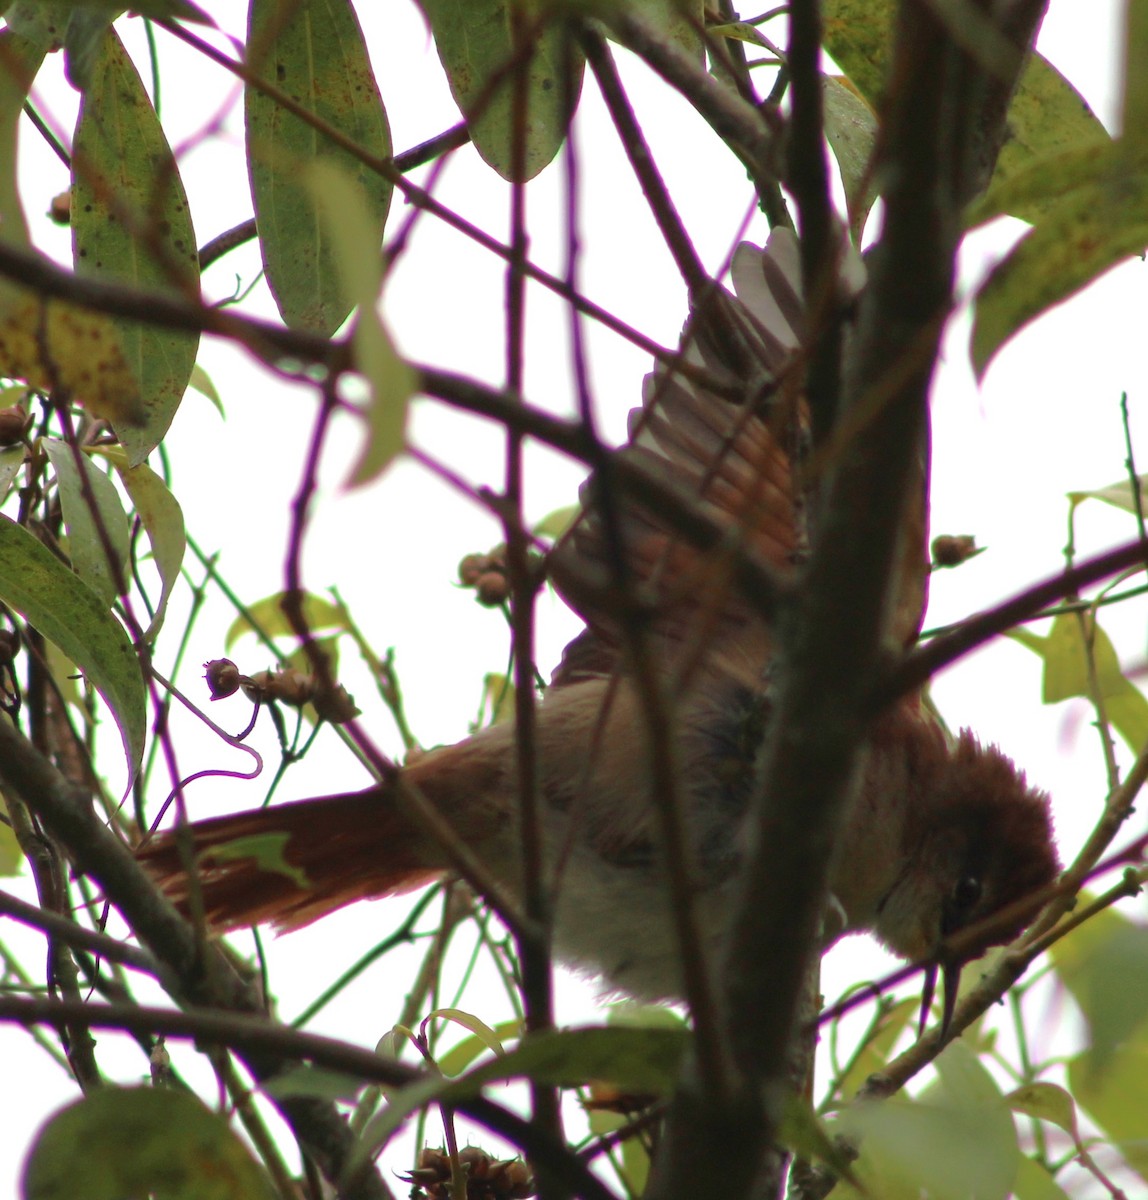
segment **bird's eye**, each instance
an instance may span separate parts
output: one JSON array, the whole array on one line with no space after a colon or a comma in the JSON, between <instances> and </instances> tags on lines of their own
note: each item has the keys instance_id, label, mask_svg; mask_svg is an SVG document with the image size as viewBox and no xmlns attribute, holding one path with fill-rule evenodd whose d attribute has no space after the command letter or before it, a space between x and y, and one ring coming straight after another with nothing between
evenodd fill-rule
<instances>
[{"instance_id":1,"label":"bird's eye","mask_svg":"<svg viewBox=\"0 0 1148 1200\"><path fill-rule=\"evenodd\" d=\"M982 894L982 882L979 877L972 875L965 875L960 878L954 888L951 898L954 913L965 913L974 907L980 899Z\"/></svg>"}]
</instances>

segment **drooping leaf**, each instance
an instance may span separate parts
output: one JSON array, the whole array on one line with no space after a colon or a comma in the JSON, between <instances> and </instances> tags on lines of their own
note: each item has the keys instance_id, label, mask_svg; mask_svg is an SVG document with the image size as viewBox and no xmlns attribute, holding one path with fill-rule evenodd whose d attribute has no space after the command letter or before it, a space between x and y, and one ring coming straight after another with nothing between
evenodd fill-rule
<instances>
[{"instance_id":1,"label":"drooping leaf","mask_svg":"<svg viewBox=\"0 0 1148 1200\"><path fill-rule=\"evenodd\" d=\"M705 27L705 0L625 0L629 8L640 20L693 57L699 67L705 64L705 47L701 36L703 28L711 36L740 36L736 31L722 35L714 26ZM733 22L732 27L740 27L745 23Z\"/></svg>"},{"instance_id":2,"label":"drooping leaf","mask_svg":"<svg viewBox=\"0 0 1148 1200\"><path fill-rule=\"evenodd\" d=\"M426 1018L427 1022L438 1019L447 1020L468 1030L482 1042L485 1048L497 1055L502 1055L506 1053L501 1040L496 1031L474 1014L454 1007L446 1007L433 1010Z\"/></svg>"},{"instance_id":3,"label":"drooping leaf","mask_svg":"<svg viewBox=\"0 0 1148 1200\"><path fill-rule=\"evenodd\" d=\"M517 0L419 0L433 31L436 47L455 100L467 120L474 146L483 159L506 180L514 178L515 82L516 45L514 31L516 15L524 38L529 40L527 80L522 91L526 107L520 177L522 181L532 179L552 161L564 141L571 113L566 107L567 93L573 107L579 94L584 63L577 47L567 45L560 25L545 22L545 6ZM562 82L563 58L569 63L573 79L568 90Z\"/></svg>"},{"instance_id":4,"label":"drooping leaf","mask_svg":"<svg viewBox=\"0 0 1148 1200\"><path fill-rule=\"evenodd\" d=\"M1108 720L1132 749L1137 752L1148 739L1148 700L1122 672L1114 647L1093 613L1083 617L1091 631L1091 657L1096 680L1094 689L1089 663L1089 648L1086 643L1082 618L1075 614L1062 614L1055 619L1048 635L1043 637L1023 628L1010 631L1009 636L1041 657L1045 663L1041 696L1044 703L1051 704L1075 697L1094 699L1094 691L1099 692Z\"/></svg>"},{"instance_id":5,"label":"drooping leaf","mask_svg":"<svg viewBox=\"0 0 1148 1200\"><path fill-rule=\"evenodd\" d=\"M1095 1070L1094 1056L1087 1051L1072 1058L1068 1065L1068 1084L1078 1102L1112 1142L1127 1164L1148 1184L1148 1141L1145 1137L1144 1115L1148 1110L1148 1045L1142 1037L1124 1045L1102 1070Z\"/></svg>"},{"instance_id":6,"label":"drooping leaf","mask_svg":"<svg viewBox=\"0 0 1148 1200\"><path fill-rule=\"evenodd\" d=\"M1008 113L1009 136L998 157L989 191L1008 188L1010 181L1033 162L1088 143L1107 142L1108 135L1075 88L1039 52L1033 52L1025 64ZM824 0L825 48L871 107L879 109L883 93L894 6L893 0ZM997 210L1031 221L1052 206L1059 197L1047 194L1018 196Z\"/></svg>"},{"instance_id":7,"label":"drooping leaf","mask_svg":"<svg viewBox=\"0 0 1148 1200\"><path fill-rule=\"evenodd\" d=\"M21 444L0 449L0 503L2 503L23 465L25 458L25 449Z\"/></svg>"},{"instance_id":8,"label":"drooping leaf","mask_svg":"<svg viewBox=\"0 0 1148 1200\"><path fill-rule=\"evenodd\" d=\"M838 165L847 202L849 226L854 244L859 246L866 219L876 197L876 190L870 177L871 161L876 139L877 121L872 108L848 82L840 77L826 76L823 80L824 118L826 136Z\"/></svg>"},{"instance_id":9,"label":"drooping leaf","mask_svg":"<svg viewBox=\"0 0 1148 1200\"><path fill-rule=\"evenodd\" d=\"M168 290L181 296L198 294L199 270L195 234L177 163L138 74L113 29L105 31L81 105L74 143L71 220L76 271L141 287ZM198 335L115 318L124 356L139 389L135 407L111 418L133 466L143 461L166 433L186 389L196 358Z\"/></svg>"},{"instance_id":10,"label":"drooping leaf","mask_svg":"<svg viewBox=\"0 0 1148 1200\"><path fill-rule=\"evenodd\" d=\"M0 598L21 614L80 668L107 702L119 728L129 766L129 774L132 778L142 758L146 717L146 692L137 656L123 628L96 593L20 525L0 515Z\"/></svg>"},{"instance_id":11,"label":"drooping leaf","mask_svg":"<svg viewBox=\"0 0 1148 1200\"><path fill-rule=\"evenodd\" d=\"M82 452L78 457L69 443L53 438L44 438L41 443L55 471L71 561L76 572L110 607L122 587L126 588L129 576L130 538L128 520L118 493L108 477L96 468Z\"/></svg>"},{"instance_id":12,"label":"drooping leaf","mask_svg":"<svg viewBox=\"0 0 1148 1200\"><path fill-rule=\"evenodd\" d=\"M365 259L377 255L392 194L392 184L324 134L284 108L276 97L249 83L245 92L247 155L259 240L268 283L285 323L324 335L334 334L355 304L336 266L335 232L318 212L313 193L304 185L310 168L320 162L336 167L366 216L356 252ZM388 121L358 20L348 0L254 0L249 10L248 65L267 82L373 157L388 158L392 151Z\"/></svg>"},{"instance_id":13,"label":"drooping leaf","mask_svg":"<svg viewBox=\"0 0 1148 1200\"><path fill-rule=\"evenodd\" d=\"M131 499L148 539L161 583L161 594L151 622L143 637L151 641L161 628L170 596L178 580L187 544L185 523L181 506L162 478L145 463L133 467L129 466L126 454L113 447L100 450L112 463Z\"/></svg>"},{"instance_id":14,"label":"drooping leaf","mask_svg":"<svg viewBox=\"0 0 1148 1200\"><path fill-rule=\"evenodd\" d=\"M975 371L980 378L997 351L1025 325L1052 306L1068 298L1120 262L1142 251L1148 244L1148 159L1127 156L1121 142L1097 151L1090 147L1077 153L1088 156L1094 168L1092 176L1060 198L1058 202L993 270L976 297L971 353Z\"/></svg>"},{"instance_id":15,"label":"drooping leaf","mask_svg":"<svg viewBox=\"0 0 1148 1200\"><path fill-rule=\"evenodd\" d=\"M462 1040L438 1057L437 1064L442 1074L452 1078L459 1075L485 1051L491 1048L488 1039L473 1034ZM493 1025L492 1032L500 1044L520 1038L523 1031L523 1023L519 1018Z\"/></svg>"},{"instance_id":16,"label":"drooping leaf","mask_svg":"<svg viewBox=\"0 0 1148 1200\"><path fill-rule=\"evenodd\" d=\"M129 422L140 418L138 383L126 360L118 332L109 318L99 313L85 311L58 300L45 300L10 278L0 277L0 373L47 391L63 388L82 399L96 414ZM32 250L25 219L16 187L17 122L29 87L48 48L54 45L57 28L67 19L52 6L23 5L5 14L11 25L0 31L0 238L17 249Z\"/></svg>"},{"instance_id":17,"label":"drooping leaf","mask_svg":"<svg viewBox=\"0 0 1148 1200\"><path fill-rule=\"evenodd\" d=\"M225 635L225 649L230 650L241 636L248 633L257 633L272 638L279 636L296 636L283 608L283 593L276 593L247 606L246 612L235 619ZM340 605L312 592L306 592L301 600L303 617L312 635L326 629L343 628L346 623L346 616Z\"/></svg>"},{"instance_id":18,"label":"drooping leaf","mask_svg":"<svg viewBox=\"0 0 1148 1200\"><path fill-rule=\"evenodd\" d=\"M1148 929L1134 923L1112 909L1104 909L1054 944L1051 951L1054 968L1082 1011L1089 1026L1090 1046L1081 1064L1098 1075L1114 1068L1126 1053L1133 1039L1148 1053Z\"/></svg>"},{"instance_id":19,"label":"drooping leaf","mask_svg":"<svg viewBox=\"0 0 1148 1200\"><path fill-rule=\"evenodd\" d=\"M9 26L0 31L0 238L12 245L27 247L30 243L25 217L17 188L17 140L19 120L28 91L45 55L45 42L22 36ZM0 293L0 313L5 298L4 293L13 291L15 286L5 278Z\"/></svg>"},{"instance_id":20,"label":"drooping leaf","mask_svg":"<svg viewBox=\"0 0 1148 1200\"><path fill-rule=\"evenodd\" d=\"M193 1094L174 1089L101 1087L57 1113L38 1133L24 1165L23 1200L72 1200L81 1194L86 1200L122 1200L129 1196L153 1195L157 1200L271 1200L273 1194L268 1180L223 1118L208 1110Z\"/></svg>"},{"instance_id":21,"label":"drooping leaf","mask_svg":"<svg viewBox=\"0 0 1148 1200\"><path fill-rule=\"evenodd\" d=\"M371 236L369 216L349 180L335 164L318 161L310 166L306 177L316 207L330 237L341 289L348 302L358 308L353 333L355 365L370 387L366 418L366 442L349 481L353 485L363 484L378 476L403 449L409 403L417 387L417 373L398 355L377 308L383 281L379 255L362 253Z\"/></svg>"}]
</instances>

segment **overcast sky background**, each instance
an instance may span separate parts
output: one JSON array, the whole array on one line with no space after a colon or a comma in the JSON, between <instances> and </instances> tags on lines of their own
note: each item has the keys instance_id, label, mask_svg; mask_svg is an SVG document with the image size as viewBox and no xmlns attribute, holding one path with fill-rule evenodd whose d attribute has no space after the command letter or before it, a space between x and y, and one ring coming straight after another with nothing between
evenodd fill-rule
<instances>
[{"instance_id":1,"label":"overcast sky background","mask_svg":"<svg viewBox=\"0 0 1148 1200\"><path fill-rule=\"evenodd\" d=\"M928 625L957 620L1060 568L1066 535L1066 492L1109 484L1124 473L1119 394L1129 392L1134 436L1146 431L1148 274L1136 259L1039 321L1001 354L978 389L967 364L967 318L954 317L934 401L933 532L973 533L987 553L935 579ZM395 647L411 724L424 746L459 739L478 710L483 673L506 668L507 634L501 619L452 586L460 557L501 540L496 522L417 465L402 461L378 484L350 493L342 486L356 455L358 431L346 420L335 429L306 551L306 583L316 591L336 583L375 648ZM187 526L239 594L250 601L280 588L289 507L316 405L311 391L287 387L230 345L205 340L199 358L223 396L225 421L203 397L190 392L167 439ZM1039 706L1040 664L1029 652L1002 638L937 679L933 693L947 720L1000 744L1052 795L1064 853L1071 856L1098 813L1105 789L1099 746L1084 705ZM685 314L685 295L588 79L575 127L582 155L583 291L666 346L675 341ZM384 297L384 311L402 351L415 359L502 382L501 265L425 216ZM179 155L200 245L251 214L242 150L242 105L238 87L219 70L160 33L163 122ZM751 197L742 170L687 106L638 68L626 68L639 116L703 260L714 269L727 255ZM404 3L359 6L399 152L439 132L459 119L416 8ZM291 1016L396 921L383 905L358 905L290 938L267 942L283 1016ZM1039 46L1082 92L1106 126L1114 128L1119 95L1117 45L1121 5L1054 0ZM500 485L503 438L497 428L426 401L414 413L411 440L471 481ZM414 953L397 952L316 1020L312 1028L372 1045L397 1018ZM77 1093L17 1029L0 1028L0 1062L23 1084L19 1110L2 1112L5 1146L23 1148L45 1114ZM532 403L570 412L567 317L559 303L537 288L530 290L527 396ZM619 440L649 364L646 356L587 325L594 386L605 432ZM69 182L61 165L26 125L21 148L21 188L37 246L70 263L69 236L40 215ZM506 229L506 190L468 147L455 155L439 184L438 198L497 236ZM562 176L554 165L528 188L534 260L560 271ZM328 733L280 791L282 799L358 785L366 779ZM528 516L535 519L573 501L582 472L559 456L534 448L527 469ZM825 994L882 969L885 960L866 939L852 939L827 958ZM246 765L246 761L185 721L174 728L182 771ZM1130 518L1090 502L1078 514L1078 550L1087 555L1133 535ZM262 800L262 785L212 780L192 786L189 804L199 816ZM966 291L1023 228L1006 220L971 239L961 268ZM56 57L36 81L37 103L70 138L76 103ZM540 602L539 665L547 675L578 622L549 595ZM253 244L219 261L205 276L205 292L217 300L254 279L259 261ZM1128 665L1145 661L1145 606L1137 601L1104 618ZM378 744L397 755L401 745L362 673L346 676ZM220 656L232 613L215 605L200 620L189 663ZM559 993L559 1021L574 1022L593 1015L594 986L572 980ZM33 965L44 952L39 937L5 929L3 937ZM238 699L212 707L211 716L233 729L245 724L248 706ZM148 80L139 20L121 20L117 26ZM272 665L250 639L231 653L245 672ZM240 5L205 4L227 31L242 35ZM0 1194L14 1193L20 1156L0 1154ZM134 1047L113 1058L126 1082L147 1072ZM505 1003L466 1002L491 1024L504 1016ZM274 762L274 736L265 720L252 741ZM243 310L275 315L261 284ZM180 1069L207 1083L190 1049L179 1054ZM750 240L764 240L765 228L755 219ZM406 212L396 198L389 228ZM101 1060L114 1039L101 1034ZM1148 438L1136 446L1148 466ZM26 878L12 889L31 895Z\"/></svg>"}]
</instances>

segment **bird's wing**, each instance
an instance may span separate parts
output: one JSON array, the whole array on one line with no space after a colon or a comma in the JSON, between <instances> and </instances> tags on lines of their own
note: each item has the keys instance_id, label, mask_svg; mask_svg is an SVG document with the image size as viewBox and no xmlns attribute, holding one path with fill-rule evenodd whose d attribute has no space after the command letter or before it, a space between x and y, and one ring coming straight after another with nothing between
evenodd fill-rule
<instances>
[{"instance_id":1,"label":"bird's wing","mask_svg":"<svg viewBox=\"0 0 1148 1200\"><path fill-rule=\"evenodd\" d=\"M799 386L803 324L798 243L789 230L775 230L764 249L746 244L738 248L731 268L736 296L718 285L691 311L676 360L658 363L643 384L643 404L629 414L629 443L582 487L582 514L549 556L549 573L559 592L590 627L569 646L553 681L556 686L611 672L626 638L626 606L640 605L652 615L652 629L668 648L684 645L691 630L758 625L744 593L732 584L735 555L749 553L761 566L785 573L803 554L802 492L798 475L807 433ZM696 514L710 538L688 539L679 532L682 514Z\"/></svg>"}]
</instances>

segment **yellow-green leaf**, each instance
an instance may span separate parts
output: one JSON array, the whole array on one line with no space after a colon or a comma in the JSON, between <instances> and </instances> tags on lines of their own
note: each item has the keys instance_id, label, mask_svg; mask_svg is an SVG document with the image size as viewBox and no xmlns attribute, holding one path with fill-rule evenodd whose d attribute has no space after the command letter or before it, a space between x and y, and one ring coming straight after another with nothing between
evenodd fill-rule
<instances>
[{"instance_id":1,"label":"yellow-green leaf","mask_svg":"<svg viewBox=\"0 0 1148 1200\"><path fill-rule=\"evenodd\" d=\"M827 75L823 80L824 114L825 133L838 165L846 197L850 230L854 243L859 246L866 219L877 194L871 178L871 160L876 140L877 120L869 103L843 78Z\"/></svg>"},{"instance_id":2,"label":"yellow-green leaf","mask_svg":"<svg viewBox=\"0 0 1148 1200\"><path fill-rule=\"evenodd\" d=\"M1058 1085L1042 1081L1037 1081L1020 1087L1007 1094L1004 1098L1011 1110L1055 1124L1077 1140L1077 1126L1075 1104L1071 1095L1063 1088Z\"/></svg>"},{"instance_id":3,"label":"yellow-green leaf","mask_svg":"<svg viewBox=\"0 0 1148 1200\"><path fill-rule=\"evenodd\" d=\"M283 608L283 593L276 593L247 606L246 611L235 619L225 635L225 649L230 650L241 636L251 632L270 639L280 636L296 636L293 626L289 622ZM308 629L313 634L321 630L334 628L342 629L346 623L345 613L341 606L315 593L306 592L302 601L302 613Z\"/></svg>"},{"instance_id":4,"label":"yellow-green leaf","mask_svg":"<svg viewBox=\"0 0 1148 1200\"><path fill-rule=\"evenodd\" d=\"M1148 929L1131 922L1110 908L1097 914L1052 946L1052 959L1058 974L1076 1001L1088 1023L1091 1038L1086 1060L1089 1069L1099 1074L1116 1068L1134 1039L1143 1049L1148 1046Z\"/></svg>"},{"instance_id":5,"label":"yellow-green leaf","mask_svg":"<svg viewBox=\"0 0 1148 1200\"><path fill-rule=\"evenodd\" d=\"M1113 1143L1126 1162L1144 1181L1148 1181L1148 1139L1145 1135L1145 1114L1148 1110L1148 1046L1141 1037L1133 1043L1124 1045L1102 1070L1096 1070L1092 1054L1086 1052L1071 1059L1068 1065L1068 1083L1077 1101Z\"/></svg>"},{"instance_id":6,"label":"yellow-green leaf","mask_svg":"<svg viewBox=\"0 0 1148 1200\"><path fill-rule=\"evenodd\" d=\"M1089 142L1107 142L1108 135L1075 88L1040 53L1033 52L1025 64L1008 113L1009 138L1000 152L989 190L1007 189L1011 180L1033 162ZM876 109L881 101L890 46L892 19L895 8L893 0L825 0L823 9L825 48L864 98ZM1055 194L1030 194L1012 199L998 210L1032 221L1060 197Z\"/></svg>"},{"instance_id":7,"label":"yellow-green leaf","mask_svg":"<svg viewBox=\"0 0 1148 1200\"><path fill-rule=\"evenodd\" d=\"M178 581L186 546L186 530L181 506L162 478L145 463L132 467L128 465L126 454L114 447L100 449L112 463L131 499L148 539L161 583L161 594L151 622L143 637L150 642L161 627L171 593Z\"/></svg>"},{"instance_id":8,"label":"yellow-green leaf","mask_svg":"<svg viewBox=\"0 0 1148 1200\"><path fill-rule=\"evenodd\" d=\"M1044 659L1042 698L1044 703L1051 704L1075 697L1094 699L1083 622L1091 629L1091 656L1098 691L1110 723L1133 750L1138 751L1148 740L1148 700L1123 673L1113 645L1094 615L1062 614L1055 619L1047 637L1042 637L1026 629L1012 630L1009 636Z\"/></svg>"},{"instance_id":9,"label":"yellow-green leaf","mask_svg":"<svg viewBox=\"0 0 1148 1200\"><path fill-rule=\"evenodd\" d=\"M672 1089L691 1036L686 1029L589 1028L535 1033L523 1039L517 1047L455 1080L439 1079L418 1082L391 1094L388 1108L374 1117L365 1128L355 1153L363 1160L376 1153L412 1113L433 1100L447 1104L474 1094L487 1084L521 1077L558 1086L578 1086L593 1080L615 1085L619 1090L664 1095Z\"/></svg>"},{"instance_id":10,"label":"yellow-green leaf","mask_svg":"<svg viewBox=\"0 0 1148 1200\"><path fill-rule=\"evenodd\" d=\"M121 735L132 779L141 760L145 735L146 693L138 658L123 628L95 592L21 526L0 515L0 598L21 614L80 668L108 703Z\"/></svg>"},{"instance_id":11,"label":"yellow-green leaf","mask_svg":"<svg viewBox=\"0 0 1148 1200\"><path fill-rule=\"evenodd\" d=\"M226 862L253 860L261 872L284 875L300 888L309 888L312 884L302 869L287 861L285 851L290 838L288 833L277 832L239 837L210 847L202 852L200 857L205 861Z\"/></svg>"},{"instance_id":12,"label":"yellow-green leaf","mask_svg":"<svg viewBox=\"0 0 1148 1200\"><path fill-rule=\"evenodd\" d=\"M69 443L53 438L44 438L41 443L55 471L64 522L68 537L68 551L74 570L110 607L121 590L117 583L126 588L129 576L130 534L128 521L119 495L109 478L96 468L82 452L77 454Z\"/></svg>"},{"instance_id":13,"label":"yellow-green leaf","mask_svg":"<svg viewBox=\"0 0 1148 1200\"><path fill-rule=\"evenodd\" d=\"M392 185L327 136L284 108L276 98L250 83L245 92L246 137L252 195L267 281L285 323L324 335L333 334L347 317L354 303L337 268L336 232L320 214L305 181L309 168L319 162L336 165L366 216L356 252L365 259L377 255L392 194ZM254 0L249 10L248 63L264 80L372 156L389 157L392 151L388 121L358 20L349 0Z\"/></svg>"},{"instance_id":14,"label":"yellow-green leaf","mask_svg":"<svg viewBox=\"0 0 1148 1200\"><path fill-rule=\"evenodd\" d=\"M1022 1157L1019 1162L1016 1176L1013 1182L1013 1194L1017 1200L1070 1200L1069 1194L1057 1184L1044 1166L1030 1158Z\"/></svg>"},{"instance_id":15,"label":"yellow-green leaf","mask_svg":"<svg viewBox=\"0 0 1148 1200\"><path fill-rule=\"evenodd\" d=\"M146 288L167 289L181 296L198 295L199 272L196 239L178 166L143 84L113 29L107 29L92 69L91 84L84 93L74 142L71 220L76 271ZM115 318L124 356L139 389L136 404L111 418L133 466L143 461L166 433L187 386L197 356L198 334L163 329L126 319Z\"/></svg>"},{"instance_id":16,"label":"yellow-green leaf","mask_svg":"<svg viewBox=\"0 0 1148 1200\"><path fill-rule=\"evenodd\" d=\"M976 297L971 351L974 368L979 378L1001 347L1025 325L1047 309L1073 295L1122 260L1141 252L1148 243L1148 158L1138 159L1125 155L1120 142L1095 157L1093 177L1064 196L994 269Z\"/></svg>"},{"instance_id":17,"label":"yellow-green leaf","mask_svg":"<svg viewBox=\"0 0 1148 1200\"><path fill-rule=\"evenodd\" d=\"M159 1200L269 1200L273 1195L268 1180L223 1118L208 1110L191 1092L173 1089L104 1087L59 1111L38 1133L25 1163L22 1182L24 1200L115 1200L151 1194Z\"/></svg>"},{"instance_id":18,"label":"yellow-green leaf","mask_svg":"<svg viewBox=\"0 0 1148 1200\"><path fill-rule=\"evenodd\" d=\"M455 100L467 120L477 153L505 179L530 180L551 162L564 141L571 112L579 94L584 63L578 47L566 44L561 22L549 26L542 17L545 6L520 0L419 0L431 26L439 56ZM520 172L515 172L515 76L516 48L513 27L516 11L524 38L539 31L528 53L526 85L522 90L526 107ZM568 86L562 80L564 58L569 64L573 79Z\"/></svg>"},{"instance_id":19,"label":"yellow-green leaf","mask_svg":"<svg viewBox=\"0 0 1148 1200\"><path fill-rule=\"evenodd\" d=\"M305 178L333 249L341 290L348 303L358 308L353 333L355 364L369 386L364 449L349 481L357 486L377 477L404 448L408 407L419 381L416 372L397 354L377 307L382 284L380 255L363 249L373 245L369 214L352 182L336 164L319 160L309 167Z\"/></svg>"},{"instance_id":20,"label":"yellow-green leaf","mask_svg":"<svg viewBox=\"0 0 1148 1200\"><path fill-rule=\"evenodd\" d=\"M23 856L15 834L10 824L6 823L0 823L0 876L11 877L20 873L23 861ZM2 802L2 793L0 793L0 802Z\"/></svg>"}]
</instances>

